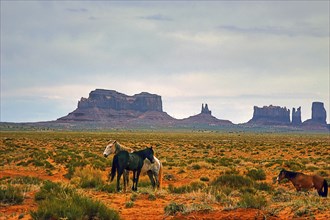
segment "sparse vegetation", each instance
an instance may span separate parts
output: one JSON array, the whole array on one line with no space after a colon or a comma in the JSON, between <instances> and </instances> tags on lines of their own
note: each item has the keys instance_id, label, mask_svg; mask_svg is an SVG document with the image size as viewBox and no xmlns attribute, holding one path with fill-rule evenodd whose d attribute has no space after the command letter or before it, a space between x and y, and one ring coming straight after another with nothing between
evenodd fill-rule
<instances>
[{"instance_id":1,"label":"sparse vegetation","mask_svg":"<svg viewBox=\"0 0 330 220\"><path fill-rule=\"evenodd\" d=\"M206 187L206 184L198 181L199 182L192 182L188 185L184 185L179 187L176 187L170 184L168 188L169 192L178 194L187 193L194 191L200 190Z\"/></svg>"},{"instance_id":2,"label":"sparse vegetation","mask_svg":"<svg viewBox=\"0 0 330 220\"><path fill-rule=\"evenodd\" d=\"M103 204L99 202L86 197L79 194L73 189L69 187L63 186L57 183L46 181L38 193L36 194L35 199L39 203L38 210L30 212L33 219L60 219L64 218L71 219L85 219L83 218L92 219L119 219L119 216L117 212L113 210L108 208Z\"/></svg>"},{"instance_id":3,"label":"sparse vegetation","mask_svg":"<svg viewBox=\"0 0 330 220\"><path fill-rule=\"evenodd\" d=\"M266 178L266 174L264 170L262 169L252 169L248 171L247 176L254 180L265 180Z\"/></svg>"},{"instance_id":4,"label":"sparse vegetation","mask_svg":"<svg viewBox=\"0 0 330 220\"><path fill-rule=\"evenodd\" d=\"M244 187L249 187L253 185L253 181L249 178L240 175L232 174L227 174L220 176L214 180L214 181L210 184L216 187L228 187L232 188L237 189Z\"/></svg>"},{"instance_id":5,"label":"sparse vegetation","mask_svg":"<svg viewBox=\"0 0 330 220\"><path fill-rule=\"evenodd\" d=\"M237 207L260 209L266 215L281 216L284 210L291 217L313 218L321 213L330 213L329 198L320 198L314 190L297 193L294 187L287 180L283 180L280 184L273 182L282 168L302 172L319 174L329 181L330 173L329 139L327 134L264 134L248 133L196 132L175 133L167 132L124 132L120 131L98 132L54 132L50 131L36 132L11 132L3 131L0 138L0 165L5 175L0 181L1 203L14 209L15 203L31 203L31 198L35 197L39 207L33 212L20 213L15 210L11 213L16 219L20 216L44 219L42 216L51 215L55 218L62 216L81 215L80 207L88 207L83 215L101 219L93 210L97 209L101 213L103 203L109 208L118 209L122 208L139 209L144 213L156 210L160 213L170 215L188 215L192 212L209 213L225 210L234 211ZM131 181L126 193L116 193L114 180L111 184L107 181L113 157L104 158L102 154L109 139L115 139L124 145L138 149L151 145L155 147L156 156L163 162L163 189L154 191L147 176L141 177L138 192L131 193ZM71 210L66 209L68 202L75 204ZM44 182L51 179L62 184ZM9 202L5 194L11 198L18 197ZM57 214L63 209L63 215ZM144 203L150 206L144 208Z\"/></svg>"},{"instance_id":6,"label":"sparse vegetation","mask_svg":"<svg viewBox=\"0 0 330 220\"><path fill-rule=\"evenodd\" d=\"M164 210L166 215L174 215L178 213L179 212L184 212L186 208L185 205L181 204L171 201L167 206L165 206Z\"/></svg>"},{"instance_id":7,"label":"sparse vegetation","mask_svg":"<svg viewBox=\"0 0 330 220\"><path fill-rule=\"evenodd\" d=\"M0 202L6 204L20 204L22 203L24 199L22 190L18 187L16 187L11 185L7 185L5 186L1 186L0 189Z\"/></svg>"},{"instance_id":8,"label":"sparse vegetation","mask_svg":"<svg viewBox=\"0 0 330 220\"><path fill-rule=\"evenodd\" d=\"M256 195L249 193L244 193L241 198L239 202L238 201L238 206L244 208L252 208L261 209L267 206L267 200L262 196Z\"/></svg>"},{"instance_id":9,"label":"sparse vegetation","mask_svg":"<svg viewBox=\"0 0 330 220\"><path fill-rule=\"evenodd\" d=\"M72 183L77 182L80 187L85 188L102 188L103 184L104 184L102 178L102 172L99 170L94 169L93 167L87 166L83 168L76 168L76 169L71 180Z\"/></svg>"},{"instance_id":10,"label":"sparse vegetation","mask_svg":"<svg viewBox=\"0 0 330 220\"><path fill-rule=\"evenodd\" d=\"M125 207L128 208L132 208L134 205L134 201L128 201L125 203Z\"/></svg>"}]
</instances>

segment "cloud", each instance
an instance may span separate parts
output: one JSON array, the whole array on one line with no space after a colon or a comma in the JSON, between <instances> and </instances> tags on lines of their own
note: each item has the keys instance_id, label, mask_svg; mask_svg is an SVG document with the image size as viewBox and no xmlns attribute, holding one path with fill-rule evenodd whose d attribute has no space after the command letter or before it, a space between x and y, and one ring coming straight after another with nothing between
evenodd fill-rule
<instances>
[{"instance_id":1,"label":"cloud","mask_svg":"<svg viewBox=\"0 0 330 220\"><path fill-rule=\"evenodd\" d=\"M84 13L88 12L88 9L84 8L67 8L66 10L70 12L79 13Z\"/></svg>"},{"instance_id":2,"label":"cloud","mask_svg":"<svg viewBox=\"0 0 330 220\"><path fill-rule=\"evenodd\" d=\"M329 31L321 27L316 27L310 26L305 24L305 25L294 26L292 27L270 26L247 27L241 27L233 25L222 25L218 27L220 30L231 31L229 32L248 34L262 34L279 35L283 35L293 37L301 36L322 37L328 37L329 35Z\"/></svg>"},{"instance_id":3,"label":"cloud","mask_svg":"<svg viewBox=\"0 0 330 220\"><path fill-rule=\"evenodd\" d=\"M49 120L66 114L74 109L80 97L87 97L89 92L97 88L114 89L120 92L132 95L144 91L162 95L164 109L174 116L186 117L200 111L201 102L209 102L211 109L216 116L238 122L251 116L250 112L243 118L244 110L251 111L254 105L267 105L272 104L297 106L300 102L304 109L309 109L312 101L317 100L324 101L329 114L329 19L328 2L260 2L256 3L232 2L104 2L73 1L69 2L36 2L6 1L1 3L1 100L2 120L24 120L11 115L11 106L21 110L25 106L20 104L22 99L31 104L31 114L34 106L44 110L51 105L55 105L59 113L50 112L48 116ZM57 108L62 105L62 111Z\"/></svg>"},{"instance_id":4,"label":"cloud","mask_svg":"<svg viewBox=\"0 0 330 220\"><path fill-rule=\"evenodd\" d=\"M141 19L151 20L160 21L172 21L172 19L170 17L159 14L153 14L155 15L144 16L140 16Z\"/></svg>"}]
</instances>

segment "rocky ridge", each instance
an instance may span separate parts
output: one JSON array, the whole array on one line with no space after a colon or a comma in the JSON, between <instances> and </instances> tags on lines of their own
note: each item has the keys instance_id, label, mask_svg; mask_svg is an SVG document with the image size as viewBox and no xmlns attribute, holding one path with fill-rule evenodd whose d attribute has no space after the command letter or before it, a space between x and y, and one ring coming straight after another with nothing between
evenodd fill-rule
<instances>
[{"instance_id":1,"label":"rocky ridge","mask_svg":"<svg viewBox=\"0 0 330 220\"><path fill-rule=\"evenodd\" d=\"M228 120L224 120L216 118L217 117L212 116L211 112L209 109L207 104L206 103L204 108L204 104L202 104L202 108L201 113L198 114L181 120L179 120L178 124L186 126L193 126L198 124L202 125L202 124L210 126L214 126L233 125L233 123L232 122Z\"/></svg>"},{"instance_id":2,"label":"rocky ridge","mask_svg":"<svg viewBox=\"0 0 330 220\"><path fill-rule=\"evenodd\" d=\"M329 128L326 122L326 111L324 107L324 103L320 102L312 102L312 118L302 122L301 117L301 107L297 108L297 111L294 107L292 110L292 122L290 119L290 110L285 107L275 106L271 105L269 106L265 106L261 108L256 106L254 108L253 118L245 124L252 125L250 124L259 125L269 125L273 126L274 125L289 126L296 127L308 130L316 130Z\"/></svg>"},{"instance_id":3,"label":"rocky ridge","mask_svg":"<svg viewBox=\"0 0 330 220\"><path fill-rule=\"evenodd\" d=\"M45 128L77 130L82 129L91 129L95 130L104 129L137 129L141 128L156 129L160 128L171 129L199 129L242 130L260 130L269 129L273 131L280 130L313 130L330 131L330 125L326 123L326 111L322 102L313 102L311 118L302 123L301 116L301 107L292 109L292 122L290 119L290 110L285 107L275 106L272 105L261 107L254 106L254 111L252 119L245 123L237 125L228 120L219 119L213 116L208 104L202 104L201 113L184 119L175 119L163 111L162 101L161 96L144 92L131 96L126 95L113 90L97 89L89 93L89 98L81 98L78 102L77 108L69 114L54 121L29 123L14 123L0 122L0 128L19 128L20 126Z\"/></svg>"}]
</instances>

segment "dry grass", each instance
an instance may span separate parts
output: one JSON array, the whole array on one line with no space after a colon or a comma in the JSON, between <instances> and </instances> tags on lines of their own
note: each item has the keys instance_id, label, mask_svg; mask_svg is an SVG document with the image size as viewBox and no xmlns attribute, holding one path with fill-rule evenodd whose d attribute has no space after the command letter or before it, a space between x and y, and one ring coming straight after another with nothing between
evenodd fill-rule
<instances>
[{"instance_id":1,"label":"dry grass","mask_svg":"<svg viewBox=\"0 0 330 220\"><path fill-rule=\"evenodd\" d=\"M330 176L330 149L329 136L325 134L271 134L249 133L204 133L120 132L2 132L0 142L0 163L2 170L19 170L32 173L43 173L43 179L54 179L54 181L66 182L78 188L83 193L90 194L92 190L99 194L101 199L111 207L115 206L109 200L109 193L114 193L114 183L108 184L107 179L111 164L111 158L104 158L102 154L105 146L110 139L115 139L124 145L138 150L150 145L154 147L156 155L162 162L164 166L164 186L162 190L154 192L151 188L148 178L141 177L140 191L136 194L119 195L118 199L123 199L120 207L127 207L129 211L135 208L139 202L150 202L168 213L199 211L212 212L213 210L232 209L239 207L247 208L252 207L264 210L269 215L281 216L284 212L292 217L314 217L322 213L326 213L330 216L329 198L319 198L313 190L309 194L297 193L291 183L274 184L273 180L282 168L294 170L310 174L317 173L329 180ZM7 185L9 181L13 181L14 175L9 178L3 179L0 183L3 190ZM20 186L30 184L22 182ZM131 195L135 198L130 199Z\"/></svg>"}]
</instances>

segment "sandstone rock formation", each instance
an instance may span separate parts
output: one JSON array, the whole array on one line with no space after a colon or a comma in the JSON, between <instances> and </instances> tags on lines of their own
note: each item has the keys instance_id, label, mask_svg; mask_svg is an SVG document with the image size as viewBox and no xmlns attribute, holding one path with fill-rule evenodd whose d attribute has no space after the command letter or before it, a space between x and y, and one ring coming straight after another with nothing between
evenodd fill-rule
<instances>
[{"instance_id":1,"label":"sandstone rock formation","mask_svg":"<svg viewBox=\"0 0 330 220\"><path fill-rule=\"evenodd\" d=\"M232 121L219 119L213 116L208 104L202 104L201 113L184 119L179 120L172 117L165 112L163 112L161 96L144 92L131 96L126 95L113 90L97 89L89 93L89 98L81 98L76 109L67 115L56 120L52 125L71 128L70 126L94 128L102 128L106 129L113 128L167 128L181 128L206 129L213 127L216 129L224 127L232 129ZM273 106L273 105L261 107L254 106L254 111L252 119L248 123L240 125L248 128L255 127L272 126L285 129L306 130L330 130L330 125L326 125L326 111L322 102L313 102L312 107L312 118L301 123L301 107L292 109L292 124L290 121L290 110L285 107Z\"/></svg>"},{"instance_id":2,"label":"sandstone rock formation","mask_svg":"<svg viewBox=\"0 0 330 220\"><path fill-rule=\"evenodd\" d=\"M284 108L277 106L269 105L271 106L265 106L261 108L254 106L254 110L253 117L248 123L266 125L273 125L290 124L290 110L285 107Z\"/></svg>"},{"instance_id":3,"label":"sandstone rock formation","mask_svg":"<svg viewBox=\"0 0 330 220\"><path fill-rule=\"evenodd\" d=\"M230 125L234 124L230 121L228 120L222 120L215 117L211 115L211 111L209 109L207 104L205 104L205 107L202 103L202 108L201 113L197 114L198 115L191 116L187 118L180 120L179 121L177 124L182 125L188 127L190 126L191 127L198 125L218 126L226 125Z\"/></svg>"},{"instance_id":4,"label":"sandstone rock formation","mask_svg":"<svg viewBox=\"0 0 330 220\"><path fill-rule=\"evenodd\" d=\"M324 103L320 102L313 102L312 105L312 120L321 124L326 124L326 111L324 107Z\"/></svg>"},{"instance_id":5,"label":"sandstone rock formation","mask_svg":"<svg viewBox=\"0 0 330 220\"><path fill-rule=\"evenodd\" d=\"M97 89L89 93L89 98L82 98L78 103L77 109L70 113L66 116L58 119L60 121L110 121L115 119L126 120L142 117L143 119L143 114L150 112L157 112L154 114L157 119L164 118L168 119L172 118L162 111L162 103L161 96L148 93L144 92L131 96L126 95L112 90ZM150 114L144 117L150 119Z\"/></svg>"},{"instance_id":6,"label":"sandstone rock formation","mask_svg":"<svg viewBox=\"0 0 330 220\"><path fill-rule=\"evenodd\" d=\"M320 102L313 102L312 105L312 118L307 120L302 124L306 125L326 125L326 111L324 107L324 103Z\"/></svg>"},{"instance_id":7,"label":"sandstone rock formation","mask_svg":"<svg viewBox=\"0 0 330 220\"><path fill-rule=\"evenodd\" d=\"M302 124L301 115L301 107L299 107L298 109L297 107L297 111L294 107L292 110L292 125L297 126L301 125Z\"/></svg>"},{"instance_id":8,"label":"sandstone rock formation","mask_svg":"<svg viewBox=\"0 0 330 220\"><path fill-rule=\"evenodd\" d=\"M96 89L89 94L89 98L81 98L78 104L78 108L82 109L91 108L111 109L119 111L122 110L132 110L141 112L152 111L158 111L162 112L162 101L160 96L151 94L144 92L137 94L133 96L128 96L124 94L111 90Z\"/></svg>"}]
</instances>

